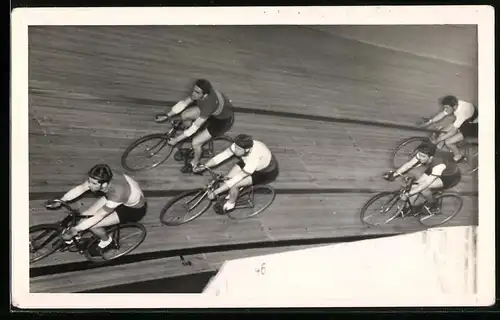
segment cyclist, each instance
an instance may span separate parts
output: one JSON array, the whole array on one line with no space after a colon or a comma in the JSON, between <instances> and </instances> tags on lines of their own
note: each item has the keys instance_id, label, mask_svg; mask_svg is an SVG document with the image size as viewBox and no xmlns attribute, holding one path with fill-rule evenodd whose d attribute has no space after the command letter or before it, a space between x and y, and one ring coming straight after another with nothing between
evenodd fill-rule
<instances>
[{"instance_id":1,"label":"cyclist","mask_svg":"<svg viewBox=\"0 0 500 320\"><path fill-rule=\"evenodd\" d=\"M216 166L221 163L234 156L241 159L229 172L227 176L227 180L217 189L208 195L209 199L214 199L218 195L229 190L229 194L226 198L227 202L223 206L224 211L227 212L234 209L236 201L239 195L240 188L258 184L266 184L275 180L279 174L279 168L278 163L275 157L266 145L262 141L254 140L251 136L244 134L240 134L235 138L234 142L231 146L208 161L205 166L209 168ZM203 171L202 167L193 169L199 172Z\"/></svg>"},{"instance_id":2,"label":"cyclist","mask_svg":"<svg viewBox=\"0 0 500 320\"><path fill-rule=\"evenodd\" d=\"M178 136L169 140L169 144L173 146L187 138L193 136L192 145L194 152L194 156L190 163L180 170L184 173L192 172L192 168L197 166L201 158L203 144L213 138L224 134L231 129L234 121L234 108L227 96L221 92L215 89L209 81L204 79L199 79L194 82L193 90L190 96L180 101L175 105L165 114L157 115L156 121L163 121L175 115L181 114L184 126L189 128ZM187 107L195 102L197 106L186 110Z\"/></svg>"},{"instance_id":3,"label":"cyclist","mask_svg":"<svg viewBox=\"0 0 500 320\"><path fill-rule=\"evenodd\" d=\"M454 114L456 118L453 123L445 127L437 126L438 130L444 131L435 140L431 140L434 144L439 145L442 141L454 154L453 160L457 162L464 160L464 155L462 155L456 144L461 141L466 137L478 138L478 110L476 106L469 102L463 101L452 95L449 95L442 98L440 102L444 109L427 121L421 124L426 127L434 123L439 123L449 115Z\"/></svg>"},{"instance_id":4,"label":"cyclist","mask_svg":"<svg viewBox=\"0 0 500 320\"><path fill-rule=\"evenodd\" d=\"M113 170L106 164L97 164L90 169L88 173L88 179L62 196L61 200L66 201L74 200L89 190L95 193L101 192L105 195L99 199L82 214L93 217L85 219L75 226L66 230L62 236L64 240L70 241L79 233L89 229L94 234L102 240L89 249L89 253L94 256L101 255L111 248L115 248L116 244L112 238L107 234L104 228L122 223L139 221L145 216L147 209L147 203L139 184L127 175ZM49 205L54 208L60 206L60 202Z\"/></svg>"},{"instance_id":5,"label":"cyclist","mask_svg":"<svg viewBox=\"0 0 500 320\"><path fill-rule=\"evenodd\" d=\"M396 177L408 172L417 179L416 184L412 186L411 190L401 196L402 200L409 200L413 206L421 193L426 199L426 204L432 213L440 209L437 206L437 202L434 196L434 191L452 188L460 182L461 177L461 173L456 164L452 158L451 153L445 152L438 150L436 146L430 142L424 142L418 147L415 155L409 161L393 172L389 172L383 177L391 182Z\"/></svg>"}]
</instances>

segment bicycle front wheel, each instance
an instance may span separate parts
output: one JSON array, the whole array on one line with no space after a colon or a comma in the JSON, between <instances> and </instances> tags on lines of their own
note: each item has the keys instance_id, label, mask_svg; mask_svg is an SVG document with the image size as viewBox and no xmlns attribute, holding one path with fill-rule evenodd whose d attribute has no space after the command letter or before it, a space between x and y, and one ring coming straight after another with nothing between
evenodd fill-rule
<instances>
[{"instance_id":1,"label":"bicycle front wheel","mask_svg":"<svg viewBox=\"0 0 500 320\"><path fill-rule=\"evenodd\" d=\"M435 197L438 202L438 212L434 214L430 213L426 208L423 208L422 212L419 216L419 220L422 225L428 228L432 227L436 227L444 224L449 221L453 218L461 211L463 204L463 200L459 195L450 193L440 195Z\"/></svg>"},{"instance_id":2,"label":"bicycle front wheel","mask_svg":"<svg viewBox=\"0 0 500 320\"><path fill-rule=\"evenodd\" d=\"M161 211L160 218L161 223L168 226L176 226L190 222L202 215L211 205L211 200L207 198L207 193L205 189L194 189L196 190L185 191L168 202Z\"/></svg>"},{"instance_id":3,"label":"bicycle front wheel","mask_svg":"<svg viewBox=\"0 0 500 320\"><path fill-rule=\"evenodd\" d=\"M30 227L29 229L30 261L32 263L43 259L47 257L59 249L62 245L62 240L60 237L61 229L58 225L50 224L43 224Z\"/></svg>"},{"instance_id":4,"label":"bicycle front wheel","mask_svg":"<svg viewBox=\"0 0 500 320\"><path fill-rule=\"evenodd\" d=\"M406 203L399 198L399 193L395 192L381 192L372 197L364 206L361 211L360 217L363 224L370 227L373 226L378 226L381 224L386 224L392 221L400 215ZM372 217L374 222L371 222ZM379 220L382 222L375 222Z\"/></svg>"},{"instance_id":5,"label":"bicycle front wheel","mask_svg":"<svg viewBox=\"0 0 500 320\"><path fill-rule=\"evenodd\" d=\"M267 185L256 185L258 186L249 187L245 188L241 193L236 202L236 205L234 209L228 213L228 217L235 220L242 220L251 218L259 214L265 210L271 205L275 198L275 190L271 187Z\"/></svg>"},{"instance_id":6,"label":"bicycle front wheel","mask_svg":"<svg viewBox=\"0 0 500 320\"><path fill-rule=\"evenodd\" d=\"M127 223L121 224L111 227L107 230L108 235L111 236L114 241L116 246L106 251L100 256L92 256L88 251L89 248L97 245L97 243L100 239L96 237L88 243L87 248L84 252L85 257L89 260L93 262L114 260L131 252L137 248L144 241L147 234L146 228L141 223L137 223Z\"/></svg>"},{"instance_id":7,"label":"bicycle front wheel","mask_svg":"<svg viewBox=\"0 0 500 320\"><path fill-rule=\"evenodd\" d=\"M173 147L168 144L168 137L164 134L152 134L140 138L133 142L124 152L121 158L121 163L124 169L130 172L137 172L152 169L158 166L168 159L173 149Z\"/></svg>"},{"instance_id":8,"label":"bicycle front wheel","mask_svg":"<svg viewBox=\"0 0 500 320\"><path fill-rule=\"evenodd\" d=\"M390 164L392 168L397 169L407 162L411 157L413 157L418 146L423 142L429 139L422 137L413 137L404 140L398 144L396 148L392 152L390 160Z\"/></svg>"}]
</instances>

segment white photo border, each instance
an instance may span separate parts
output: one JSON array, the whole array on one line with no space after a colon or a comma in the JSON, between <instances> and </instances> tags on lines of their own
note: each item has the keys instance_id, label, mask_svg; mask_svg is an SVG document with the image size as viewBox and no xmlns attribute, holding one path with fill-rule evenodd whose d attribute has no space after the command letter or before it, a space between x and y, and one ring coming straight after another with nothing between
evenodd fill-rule
<instances>
[{"instance_id":1,"label":"white photo border","mask_svg":"<svg viewBox=\"0 0 500 320\"><path fill-rule=\"evenodd\" d=\"M386 6L340 7L198 7L76 8L18 8L12 12L12 43L11 168L12 172L11 187L12 200L11 213L11 249L11 294L13 306L20 308L52 309L63 308L135 308L196 308L219 307L337 307L354 306L365 307L388 306L473 306L492 305L495 300L495 171L494 131L495 127L494 28L494 9L490 6ZM338 303L321 298L312 293L308 295L310 300L302 298L296 301L284 296L271 300L254 295L252 299L211 298L200 294L141 294L139 300L136 294L45 294L29 292L28 224L29 218L29 197L28 154L28 26L41 25L251 25L255 24L278 25L294 24L357 25L395 25L468 24L478 25L478 103L481 107L479 133L479 173L478 202L479 210L477 274L478 292L477 296L460 299L453 297L429 297L428 301L409 301L403 297L393 297L379 301L346 301Z\"/></svg>"}]
</instances>

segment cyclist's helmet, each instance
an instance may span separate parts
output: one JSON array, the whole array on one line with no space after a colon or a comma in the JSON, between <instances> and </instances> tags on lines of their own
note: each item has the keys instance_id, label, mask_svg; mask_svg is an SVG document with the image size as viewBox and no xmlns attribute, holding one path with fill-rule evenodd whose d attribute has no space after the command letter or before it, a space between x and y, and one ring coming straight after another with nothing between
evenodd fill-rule
<instances>
[{"instance_id":1,"label":"cyclist's helmet","mask_svg":"<svg viewBox=\"0 0 500 320\"><path fill-rule=\"evenodd\" d=\"M424 142L417 147L417 151L425 154L429 156L434 156L434 155L436 151L436 147L433 143L429 142Z\"/></svg>"},{"instance_id":2,"label":"cyclist's helmet","mask_svg":"<svg viewBox=\"0 0 500 320\"><path fill-rule=\"evenodd\" d=\"M252 137L248 135L244 134L240 134L234 139L234 143L238 146L244 149L249 149L253 147L254 142Z\"/></svg>"},{"instance_id":3,"label":"cyclist's helmet","mask_svg":"<svg viewBox=\"0 0 500 320\"><path fill-rule=\"evenodd\" d=\"M90 169L88 173L88 176L96 180L100 183L104 183L108 182L112 179L113 175L113 173L110 167L106 164L97 164Z\"/></svg>"},{"instance_id":4,"label":"cyclist's helmet","mask_svg":"<svg viewBox=\"0 0 500 320\"><path fill-rule=\"evenodd\" d=\"M197 79L195 82L195 86L199 87L203 92L204 94L208 94L212 89L212 85L211 84L208 80L204 79Z\"/></svg>"},{"instance_id":5,"label":"cyclist's helmet","mask_svg":"<svg viewBox=\"0 0 500 320\"><path fill-rule=\"evenodd\" d=\"M448 95L442 98L441 99L441 105L445 106L446 105L454 107L457 105L458 105L458 98L452 95Z\"/></svg>"}]
</instances>

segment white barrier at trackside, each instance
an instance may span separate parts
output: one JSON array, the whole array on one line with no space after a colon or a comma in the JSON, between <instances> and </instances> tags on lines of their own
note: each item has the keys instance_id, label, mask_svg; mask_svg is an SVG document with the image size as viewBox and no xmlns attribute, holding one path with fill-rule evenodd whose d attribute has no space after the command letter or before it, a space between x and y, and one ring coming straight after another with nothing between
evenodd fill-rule
<instances>
[{"instance_id":1,"label":"white barrier at trackside","mask_svg":"<svg viewBox=\"0 0 500 320\"><path fill-rule=\"evenodd\" d=\"M448 227L392 237L325 246L314 248L227 261L206 287L203 293L210 296L231 297L280 297L282 301L286 297L313 297L319 295L325 298L341 301L354 301L375 299L380 303L392 304L396 296L401 301L402 297L413 299L444 294L454 296L475 295L475 227ZM420 301L409 300L412 306Z\"/></svg>"}]
</instances>

